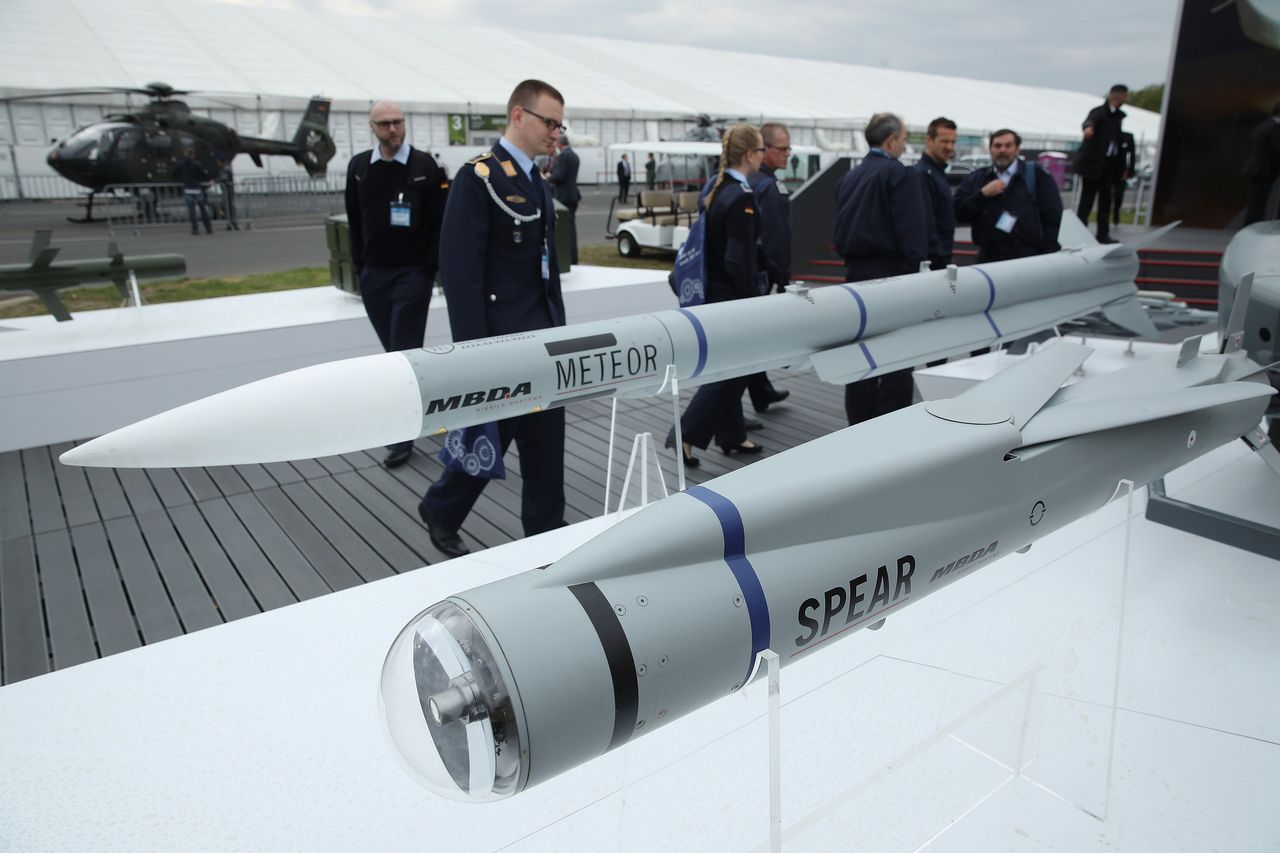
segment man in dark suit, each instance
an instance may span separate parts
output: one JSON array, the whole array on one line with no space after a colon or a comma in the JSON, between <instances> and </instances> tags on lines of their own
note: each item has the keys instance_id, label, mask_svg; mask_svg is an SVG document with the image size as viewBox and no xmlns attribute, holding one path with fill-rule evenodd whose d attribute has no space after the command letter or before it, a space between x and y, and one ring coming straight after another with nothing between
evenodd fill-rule
<instances>
[{"instance_id":1,"label":"man in dark suit","mask_svg":"<svg viewBox=\"0 0 1280 853\"><path fill-rule=\"evenodd\" d=\"M578 155L573 150L567 137L562 136L558 142L559 154L553 162L549 177L553 198L566 206L569 211L571 255L571 264L578 264L578 243L576 231L576 211L581 198L581 194L577 184L580 163Z\"/></svg>"},{"instance_id":2,"label":"man in dark suit","mask_svg":"<svg viewBox=\"0 0 1280 853\"><path fill-rule=\"evenodd\" d=\"M1003 261L1059 251L1058 236L1063 208L1060 194L1052 176L1030 163L1019 158L1021 138L1015 131L1005 128L993 132L989 138L992 165L969 174L956 190L954 197L956 216L960 223L971 225L972 240L978 246L978 262Z\"/></svg>"},{"instance_id":3,"label":"man in dark suit","mask_svg":"<svg viewBox=\"0 0 1280 853\"><path fill-rule=\"evenodd\" d=\"M1241 173L1253 180L1253 190L1246 213L1245 226L1266 219L1266 207L1272 187L1280 173L1280 101L1272 106L1270 116L1254 131L1250 151Z\"/></svg>"},{"instance_id":4,"label":"man in dark suit","mask_svg":"<svg viewBox=\"0 0 1280 853\"><path fill-rule=\"evenodd\" d=\"M1128 88L1122 84L1112 86L1104 103L1090 111L1082 126L1083 140L1076 156L1075 169L1083 181L1078 214L1081 221L1087 224L1096 197L1098 204L1097 235L1100 243L1115 243L1109 234L1112 207L1111 202L1113 186L1124 177L1125 160L1122 148L1122 124L1125 114L1120 108L1128 99Z\"/></svg>"},{"instance_id":5,"label":"man in dark suit","mask_svg":"<svg viewBox=\"0 0 1280 853\"><path fill-rule=\"evenodd\" d=\"M859 166L844 176L837 189L834 245L845 261L845 280L854 282L917 272L927 258L929 226L922 187L918 177L898 161L906 148L906 128L901 118L891 113L873 114L863 133L871 150ZM845 405L848 423L855 424L910 405L912 397L911 368L848 384L845 391Z\"/></svg>"},{"instance_id":6,"label":"man in dark suit","mask_svg":"<svg viewBox=\"0 0 1280 853\"><path fill-rule=\"evenodd\" d=\"M628 158L628 154L624 153L618 162L616 171L619 187L619 200L624 203L628 201L631 178L631 165Z\"/></svg>"},{"instance_id":7,"label":"man in dark suit","mask_svg":"<svg viewBox=\"0 0 1280 853\"><path fill-rule=\"evenodd\" d=\"M507 105L508 124L503 137L488 151L461 167L452 184L441 233L440 268L455 343L564 325L565 314L556 259L552 200L533 158L551 154L563 128L564 98L553 86L538 80L525 80L515 87ZM559 408L498 421L499 454L504 454L513 439L518 446L523 483L521 518L526 536L564 526L564 410ZM489 480L450 467L428 490L418 507L435 548L452 558L468 552L457 533Z\"/></svg>"},{"instance_id":8,"label":"man in dark suit","mask_svg":"<svg viewBox=\"0 0 1280 853\"><path fill-rule=\"evenodd\" d=\"M448 185L431 154L413 148L406 140L404 113L398 104L386 100L375 103L368 123L378 145L358 153L349 161L345 189L345 206L348 218L352 259L366 313L383 347L387 352L422 348L434 278L438 267L438 244ZM383 465L389 468L404 464L411 457L412 440L389 446Z\"/></svg>"}]
</instances>

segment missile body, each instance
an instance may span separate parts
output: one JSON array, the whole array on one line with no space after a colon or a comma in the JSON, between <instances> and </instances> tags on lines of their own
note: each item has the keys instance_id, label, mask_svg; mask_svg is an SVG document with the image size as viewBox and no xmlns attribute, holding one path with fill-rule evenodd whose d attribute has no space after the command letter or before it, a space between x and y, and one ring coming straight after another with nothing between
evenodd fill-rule
<instances>
[{"instance_id":1,"label":"missile body","mask_svg":"<svg viewBox=\"0 0 1280 853\"><path fill-rule=\"evenodd\" d=\"M637 397L658 393L670 364L683 386L695 385L784 366L797 369L810 365L827 382L845 383L1019 337L1096 310L1141 333L1155 333L1136 300L1137 258L1134 245L1094 245L1042 256L816 289L800 287L770 298L732 301L317 365L248 384L152 417L70 450L61 457L64 463L118 467L173 467L255 463L324 456L388 444L604 396Z\"/></svg>"},{"instance_id":2,"label":"missile body","mask_svg":"<svg viewBox=\"0 0 1280 853\"><path fill-rule=\"evenodd\" d=\"M628 742L745 685L765 648L778 652L783 666L863 627L874 627L910 603L1106 504L1126 477L1140 486L1256 426L1272 389L1254 379L1258 368L1241 354L1167 357L1060 389L1090 350L1061 341L951 400L922 403L827 436L664 499L634 514L548 567L461 592L419 613L396 637L384 662L379 705L405 769L436 793L475 802L509 796Z\"/></svg>"}]
</instances>

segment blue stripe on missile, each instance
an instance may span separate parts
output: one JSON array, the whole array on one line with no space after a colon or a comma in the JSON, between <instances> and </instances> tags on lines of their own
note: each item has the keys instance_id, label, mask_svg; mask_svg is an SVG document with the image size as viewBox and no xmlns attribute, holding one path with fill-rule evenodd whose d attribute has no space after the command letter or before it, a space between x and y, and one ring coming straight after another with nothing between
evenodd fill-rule
<instances>
[{"instance_id":1,"label":"blue stripe on missile","mask_svg":"<svg viewBox=\"0 0 1280 853\"><path fill-rule=\"evenodd\" d=\"M745 530L739 511L729 499L703 486L691 486L686 493L707 505L715 514L722 528L724 543L724 558L739 585L748 613L751 631L752 652L743 681L744 686L751 674L757 655L770 647L770 623L768 605L757 574L745 554Z\"/></svg>"},{"instance_id":2,"label":"blue stripe on missile","mask_svg":"<svg viewBox=\"0 0 1280 853\"><path fill-rule=\"evenodd\" d=\"M692 374L687 378L694 378L700 375L704 368L706 363L708 350L706 335L702 325L695 315L686 309L676 309L688 318L694 328L698 343L699 348L699 352L697 364Z\"/></svg>"},{"instance_id":3,"label":"blue stripe on missile","mask_svg":"<svg viewBox=\"0 0 1280 853\"><path fill-rule=\"evenodd\" d=\"M840 285L853 295L858 304L860 312L860 324L854 340L860 339L864 333L867 323L867 312L865 304L857 289L848 284Z\"/></svg>"},{"instance_id":4,"label":"blue stripe on missile","mask_svg":"<svg viewBox=\"0 0 1280 853\"><path fill-rule=\"evenodd\" d=\"M858 342L864 356L870 366L869 370L867 372L868 374L876 369L877 369L877 363L871 354L866 344L862 342Z\"/></svg>"},{"instance_id":5,"label":"blue stripe on missile","mask_svg":"<svg viewBox=\"0 0 1280 853\"><path fill-rule=\"evenodd\" d=\"M989 287L989 300L988 305L983 312L985 316L998 338L1002 335L1000 330L989 313L995 302L996 294L994 282L987 272L981 268L976 266L972 267L985 278Z\"/></svg>"}]
</instances>

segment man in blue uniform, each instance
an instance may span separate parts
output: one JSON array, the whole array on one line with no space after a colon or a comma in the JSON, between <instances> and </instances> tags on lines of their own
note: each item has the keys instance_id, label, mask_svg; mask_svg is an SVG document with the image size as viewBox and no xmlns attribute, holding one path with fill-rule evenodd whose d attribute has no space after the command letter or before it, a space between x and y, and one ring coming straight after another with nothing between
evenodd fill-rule
<instances>
[{"instance_id":1,"label":"man in blue uniform","mask_svg":"<svg viewBox=\"0 0 1280 853\"><path fill-rule=\"evenodd\" d=\"M439 236L448 183L430 154L412 148L406 141L404 113L397 103L380 100L371 110L369 124L378 145L355 155L348 164L345 195L352 259L366 313L386 352L422 348L433 280L437 271ZM388 446L384 464L388 468L404 464L409 458L414 442L408 441Z\"/></svg>"},{"instance_id":2,"label":"man in blue uniform","mask_svg":"<svg viewBox=\"0 0 1280 853\"><path fill-rule=\"evenodd\" d=\"M791 152L789 129L782 123L765 123L759 128L766 150L759 170L747 177L755 198L760 226L758 269L765 274L764 293L783 292L790 281L791 230L789 189L777 173L785 169ZM783 401L790 395L790 391L779 391L770 382L766 373L762 372L749 377L747 387L753 407L758 412L765 412L771 404ZM759 428L760 422L748 419L747 428Z\"/></svg>"},{"instance_id":3,"label":"man in blue uniform","mask_svg":"<svg viewBox=\"0 0 1280 853\"><path fill-rule=\"evenodd\" d=\"M577 184L580 162L578 155L572 148L567 137L562 136L558 141L559 153L553 162L548 180L551 185L553 198L566 206L569 210L571 257L571 264L579 264L576 225L576 211L581 199L581 193Z\"/></svg>"},{"instance_id":4,"label":"man in blue uniform","mask_svg":"<svg viewBox=\"0 0 1280 853\"><path fill-rule=\"evenodd\" d=\"M845 260L845 280L853 282L918 272L927 255L929 228L920 180L898 160L906 148L906 128L901 118L888 112L872 115L863 133L871 149L862 163L843 178L836 192L835 248ZM910 405L912 396L911 368L848 384L845 391L845 405L848 422L852 425Z\"/></svg>"},{"instance_id":5,"label":"man in blue uniform","mask_svg":"<svg viewBox=\"0 0 1280 853\"><path fill-rule=\"evenodd\" d=\"M508 124L503 137L487 152L462 167L455 178L447 205L441 237L440 268L455 343L564 325L565 314L555 253L554 214L551 196L533 160L538 156L551 154L563 128L564 98L555 88L540 80L525 80L516 87L507 104ZM521 517L526 536L564 526L564 411L559 408L498 421L499 453L504 453L514 438L519 452L523 485ZM418 508L434 546L450 558L469 553L457 533L488 481L451 468L428 489Z\"/></svg>"},{"instance_id":6,"label":"man in blue uniform","mask_svg":"<svg viewBox=\"0 0 1280 853\"><path fill-rule=\"evenodd\" d=\"M1000 129L990 134L989 141L993 165L967 175L954 195L957 220L971 224L972 238L978 249L978 262L1000 261L1054 252L1060 248L1057 239L1063 208L1060 194L1053 177L1033 164L1019 159L1021 137L1011 129Z\"/></svg>"},{"instance_id":7,"label":"man in blue uniform","mask_svg":"<svg viewBox=\"0 0 1280 853\"><path fill-rule=\"evenodd\" d=\"M928 258L933 269L943 269L952 262L956 221L951 188L945 174L949 162L954 156L957 138L957 124L944 116L931 121L927 129L923 153L914 168L922 179L927 218L930 225L928 244Z\"/></svg>"}]
</instances>

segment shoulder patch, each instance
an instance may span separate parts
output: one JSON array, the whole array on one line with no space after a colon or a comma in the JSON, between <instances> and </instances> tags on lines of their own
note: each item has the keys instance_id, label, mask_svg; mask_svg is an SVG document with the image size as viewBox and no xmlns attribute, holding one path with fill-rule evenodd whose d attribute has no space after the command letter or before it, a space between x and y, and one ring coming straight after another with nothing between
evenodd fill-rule
<instances>
[{"instance_id":1,"label":"shoulder patch","mask_svg":"<svg viewBox=\"0 0 1280 853\"><path fill-rule=\"evenodd\" d=\"M494 153L491 151L486 151L467 161L467 163L473 165L479 163L484 160L493 157Z\"/></svg>"},{"instance_id":2,"label":"shoulder patch","mask_svg":"<svg viewBox=\"0 0 1280 853\"><path fill-rule=\"evenodd\" d=\"M508 177L516 177L517 171L515 164L509 160L500 161L503 172Z\"/></svg>"}]
</instances>

